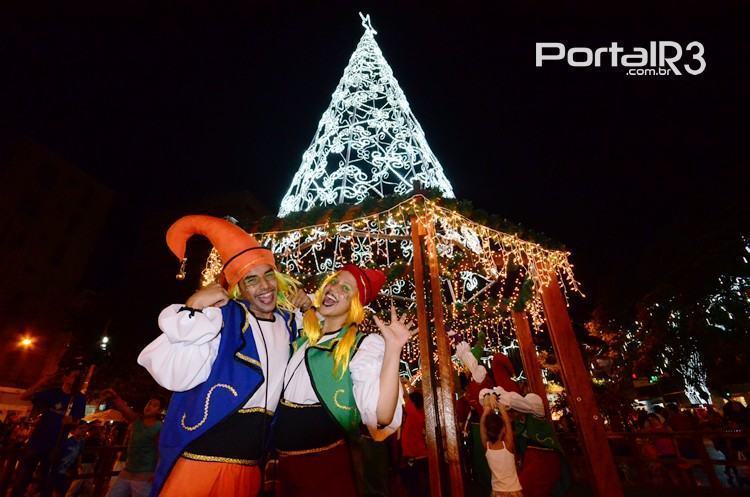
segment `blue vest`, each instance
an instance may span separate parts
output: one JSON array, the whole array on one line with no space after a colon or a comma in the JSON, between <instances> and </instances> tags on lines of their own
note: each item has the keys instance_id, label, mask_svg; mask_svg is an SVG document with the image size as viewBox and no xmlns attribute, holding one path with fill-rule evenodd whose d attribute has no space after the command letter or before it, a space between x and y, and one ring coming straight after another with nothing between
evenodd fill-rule
<instances>
[{"instance_id":1,"label":"blue vest","mask_svg":"<svg viewBox=\"0 0 750 497\"><path fill-rule=\"evenodd\" d=\"M175 392L172 396L162 428L159 441L159 459L150 496L154 497L158 495L171 470L187 445L205 433L218 423L242 408L264 381L259 355L250 326L250 313L245 302L232 300L221 309L223 321L219 350L208 379L204 382L185 392ZM285 321L289 334L290 343L298 336L293 313L276 310L277 314Z\"/></svg>"}]
</instances>

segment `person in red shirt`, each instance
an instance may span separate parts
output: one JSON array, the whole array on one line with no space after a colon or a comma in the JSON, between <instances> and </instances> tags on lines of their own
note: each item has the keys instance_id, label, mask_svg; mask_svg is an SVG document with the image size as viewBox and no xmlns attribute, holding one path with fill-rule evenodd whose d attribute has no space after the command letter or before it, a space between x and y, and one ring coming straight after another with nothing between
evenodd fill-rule
<instances>
[{"instance_id":1,"label":"person in red shirt","mask_svg":"<svg viewBox=\"0 0 750 497\"><path fill-rule=\"evenodd\" d=\"M429 495L428 465L427 458L427 450L425 438L425 416L423 406L423 397L421 391L416 390L405 395L405 416L401 430L401 439L402 463L400 471L401 479L406 491L407 497L425 497Z\"/></svg>"},{"instance_id":2,"label":"person in red shirt","mask_svg":"<svg viewBox=\"0 0 750 497\"><path fill-rule=\"evenodd\" d=\"M495 386L498 386L509 392L515 392L521 394L521 390L518 385L513 379L517 374L513 365L509 358L504 354L500 353L496 353L492 356L491 363L491 372Z\"/></svg>"}]
</instances>

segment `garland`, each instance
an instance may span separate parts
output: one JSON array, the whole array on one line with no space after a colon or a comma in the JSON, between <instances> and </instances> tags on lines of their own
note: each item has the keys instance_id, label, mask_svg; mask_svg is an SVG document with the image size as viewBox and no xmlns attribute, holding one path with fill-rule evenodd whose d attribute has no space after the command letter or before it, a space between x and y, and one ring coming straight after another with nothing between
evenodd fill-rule
<instances>
[{"instance_id":1,"label":"garland","mask_svg":"<svg viewBox=\"0 0 750 497\"><path fill-rule=\"evenodd\" d=\"M442 207L449 209L470 219L475 222L498 231L517 236L521 239L535 243L547 249L554 250L566 250L563 244L554 240L539 232L527 228L519 224L513 223L506 219L474 207L471 201L443 198L440 191L435 189L413 192L407 195L391 195L378 199L369 197L361 203L355 205L343 204L332 207L317 207L308 211L291 214L283 218L279 218L274 215L265 216L254 222L246 223L240 223L250 233L299 229L309 226L346 221L380 212L387 210L412 197L415 193L419 193Z\"/></svg>"}]
</instances>

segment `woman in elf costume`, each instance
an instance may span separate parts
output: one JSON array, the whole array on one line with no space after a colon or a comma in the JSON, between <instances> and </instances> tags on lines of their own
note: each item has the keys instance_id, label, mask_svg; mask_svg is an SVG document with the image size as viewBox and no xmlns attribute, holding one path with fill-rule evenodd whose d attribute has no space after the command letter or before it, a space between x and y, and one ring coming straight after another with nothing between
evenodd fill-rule
<instances>
[{"instance_id":1,"label":"woman in elf costume","mask_svg":"<svg viewBox=\"0 0 750 497\"><path fill-rule=\"evenodd\" d=\"M381 334L364 335L357 327L365 318L364 307L374 300L386 279L382 271L360 268L349 263L338 272L328 277L313 297L317 313L311 309L305 312L301 337L294 342L292 355L285 374L274 438L279 457L277 493L279 497L354 496L363 491L362 479L370 466L360 450L362 437L370 437L376 441L384 440L400 426L402 417L398 371L401 350L411 335L410 325L391 308L391 322L387 324L374 317Z\"/></svg>"}]
</instances>

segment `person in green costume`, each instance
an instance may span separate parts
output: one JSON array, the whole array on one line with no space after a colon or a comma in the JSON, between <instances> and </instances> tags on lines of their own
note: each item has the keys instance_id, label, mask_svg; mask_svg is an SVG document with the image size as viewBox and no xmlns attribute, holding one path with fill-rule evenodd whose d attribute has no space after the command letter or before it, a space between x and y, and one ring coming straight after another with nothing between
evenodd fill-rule
<instances>
[{"instance_id":1,"label":"person in green costume","mask_svg":"<svg viewBox=\"0 0 750 497\"><path fill-rule=\"evenodd\" d=\"M363 334L358 327L365 319L365 306L375 299L386 279L382 271L361 268L348 263L338 272L328 277L315 294L314 309L305 312L301 337L293 345L293 353L286 370L274 431L274 445L279 456L276 493L280 497L354 496L382 494L386 492L385 475L387 468L377 467L382 458L372 453L383 451L376 444L395 432L401 423L402 413L398 368L401 350L412 334L411 323L391 309L391 323L386 323L374 317L381 334Z\"/></svg>"}]
</instances>

